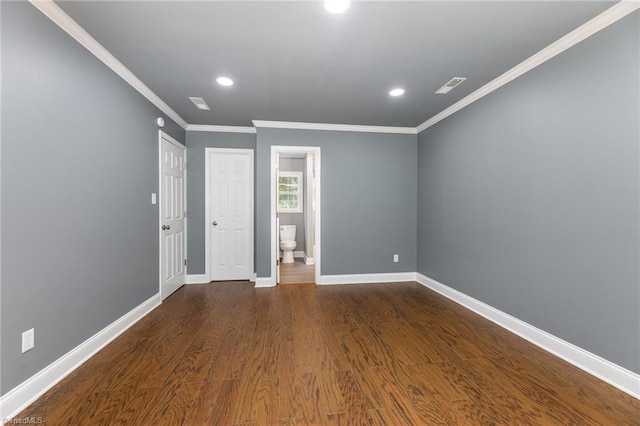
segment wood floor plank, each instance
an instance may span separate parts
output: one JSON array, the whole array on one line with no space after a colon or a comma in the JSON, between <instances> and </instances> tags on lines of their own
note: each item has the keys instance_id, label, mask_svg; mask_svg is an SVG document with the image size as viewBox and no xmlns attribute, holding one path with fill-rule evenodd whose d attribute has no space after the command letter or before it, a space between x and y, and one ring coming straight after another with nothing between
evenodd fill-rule
<instances>
[{"instance_id":1,"label":"wood floor plank","mask_svg":"<svg viewBox=\"0 0 640 426\"><path fill-rule=\"evenodd\" d=\"M509 370L516 371L520 376L553 394L553 397L565 401L568 406L599 423L604 423L608 421L614 421L620 425L631 425L625 413L618 410L619 404L614 403L611 397L612 393L607 391L597 394L587 391L584 386L577 386L572 379L573 376L568 374L558 375L546 369L538 369L536 364L528 358L515 358L510 355L500 360L501 368L508 366ZM632 402L629 396L627 400L636 406L639 419L640 417L640 401L636 400ZM612 387L603 383L603 390Z\"/></svg>"},{"instance_id":2,"label":"wood floor plank","mask_svg":"<svg viewBox=\"0 0 640 426\"><path fill-rule=\"evenodd\" d=\"M364 425L369 424L369 417L367 413L368 408L362 391L359 384L351 370L335 371L336 382L344 401L345 410L350 424L357 425Z\"/></svg>"},{"instance_id":3,"label":"wood floor plank","mask_svg":"<svg viewBox=\"0 0 640 426\"><path fill-rule=\"evenodd\" d=\"M280 266L280 284L284 284L288 285L293 284L302 284L315 283L315 265L306 265L302 259L296 258L294 263L289 264L281 263Z\"/></svg>"},{"instance_id":4,"label":"wood floor plank","mask_svg":"<svg viewBox=\"0 0 640 426\"><path fill-rule=\"evenodd\" d=\"M152 388L142 388L126 393L128 400L124 408L117 413L114 418L110 419L109 425L118 426L127 426L132 424L140 412L146 412L151 408L149 408L153 401L153 398L158 391L158 389Z\"/></svg>"},{"instance_id":5,"label":"wood floor plank","mask_svg":"<svg viewBox=\"0 0 640 426\"><path fill-rule=\"evenodd\" d=\"M351 370L364 398L366 404L368 408L382 408L387 406L387 400L379 390L369 370L370 364L365 354L360 351L360 347L356 344L354 339L349 335L341 334L341 341L344 351L351 364Z\"/></svg>"},{"instance_id":6,"label":"wood floor plank","mask_svg":"<svg viewBox=\"0 0 640 426\"><path fill-rule=\"evenodd\" d=\"M105 399L105 392L95 390L85 394L83 398L79 400L74 404L68 407L68 408L61 417L63 418L66 424L80 424L89 423L85 420L91 417L92 412L99 410Z\"/></svg>"},{"instance_id":7,"label":"wood floor plank","mask_svg":"<svg viewBox=\"0 0 640 426\"><path fill-rule=\"evenodd\" d=\"M207 390L205 390L205 385L201 384L199 389L196 393L190 410L186 414L184 422L185 425L203 425L208 424L209 420L213 415L213 407L217 396L222 387L223 383L222 380L215 385L215 390L210 393L214 395L213 399L207 397Z\"/></svg>"},{"instance_id":8,"label":"wood floor plank","mask_svg":"<svg viewBox=\"0 0 640 426\"><path fill-rule=\"evenodd\" d=\"M281 411L280 406L282 403L280 393L280 389L279 378L276 376L261 376L257 395L256 408L256 423L262 425L275 425L281 422Z\"/></svg>"},{"instance_id":9,"label":"wood floor plank","mask_svg":"<svg viewBox=\"0 0 640 426\"><path fill-rule=\"evenodd\" d=\"M482 398L482 400L473 400L469 399L453 401L452 404L459 413L461 419L463 424L484 425L488 425L516 424L514 418L503 412L498 414L497 410L497 406L490 400Z\"/></svg>"},{"instance_id":10,"label":"wood floor plank","mask_svg":"<svg viewBox=\"0 0 640 426\"><path fill-rule=\"evenodd\" d=\"M183 382L174 396L169 402L161 418L156 418L152 416L148 419L145 419L141 424L168 425L166 426L177 425L183 425L192 407L193 402L198 391L198 385L194 383L189 383Z\"/></svg>"},{"instance_id":11,"label":"wood floor plank","mask_svg":"<svg viewBox=\"0 0 640 426\"><path fill-rule=\"evenodd\" d=\"M317 374L309 372L296 375L294 383L294 392L289 402L294 409L293 415L291 420L297 424L321 424L326 414L321 410L320 403L320 389Z\"/></svg>"},{"instance_id":12,"label":"wood floor plank","mask_svg":"<svg viewBox=\"0 0 640 426\"><path fill-rule=\"evenodd\" d=\"M264 352L266 344L266 333L253 333L250 337L253 341L245 362L244 370L241 376L238 380L238 401L235 408L232 419L234 424L241 424L256 420L256 410L261 388L262 366L262 361L264 357Z\"/></svg>"},{"instance_id":13,"label":"wood floor plank","mask_svg":"<svg viewBox=\"0 0 640 426\"><path fill-rule=\"evenodd\" d=\"M384 408L372 409L367 412L369 424L374 425L386 426L391 425L413 425L416 423L408 423L404 413L396 411L395 409L390 407Z\"/></svg>"},{"instance_id":14,"label":"wood floor plank","mask_svg":"<svg viewBox=\"0 0 640 426\"><path fill-rule=\"evenodd\" d=\"M598 424L587 416L578 412L569 406L545 387L514 370L507 370L490 360L479 358L476 360L487 373L492 375L507 389L507 394L512 396L523 404L543 413L543 421L556 424L576 424L587 425ZM476 398L475 401L481 401L483 398Z\"/></svg>"},{"instance_id":15,"label":"wood floor plank","mask_svg":"<svg viewBox=\"0 0 640 426\"><path fill-rule=\"evenodd\" d=\"M347 413L335 413L326 415L325 420L322 424L329 426L345 426L349 424L348 417Z\"/></svg>"},{"instance_id":16,"label":"wood floor plank","mask_svg":"<svg viewBox=\"0 0 640 426\"><path fill-rule=\"evenodd\" d=\"M283 365L290 367L294 357L293 337L292 333L293 325L293 320L290 305L290 299L287 295L286 289L278 287L275 292L270 292L273 297L271 301L266 321L264 332L269 343L265 348L262 371L266 375L270 376L275 375L279 375L287 371L283 371Z\"/></svg>"},{"instance_id":17,"label":"wood floor plank","mask_svg":"<svg viewBox=\"0 0 640 426\"><path fill-rule=\"evenodd\" d=\"M440 381L442 378L434 374L434 370L428 369L432 364L403 366L406 375L398 375L398 381L406 391L410 395L414 405L419 412L423 413L424 417L430 419L430 424L445 424L450 425L462 423L457 410L452 409L452 402L457 394L449 388L449 382L445 378L444 385Z\"/></svg>"},{"instance_id":18,"label":"wood floor plank","mask_svg":"<svg viewBox=\"0 0 640 426\"><path fill-rule=\"evenodd\" d=\"M640 401L622 392L416 283L334 286L293 285L256 289L248 282L225 282L183 287L16 417L43 417L45 424L102 425L360 425L592 425L639 426Z\"/></svg>"},{"instance_id":19,"label":"wood floor plank","mask_svg":"<svg viewBox=\"0 0 640 426\"><path fill-rule=\"evenodd\" d=\"M147 405L144 410L138 411L133 424L137 425L160 424L165 420L170 413L173 400L180 397L181 393L184 392L183 383L180 377L171 377L160 386L152 389L156 390L151 400L150 404Z\"/></svg>"},{"instance_id":20,"label":"wood floor plank","mask_svg":"<svg viewBox=\"0 0 640 426\"><path fill-rule=\"evenodd\" d=\"M416 393L411 394L398 377L398 375L405 375L400 366L396 372L391 372L382 366L370 369L381 391L386 396L387 402L387 407L392 409L383 413L393 412L397 418L396 424L425 424L433 417L436 412L435 410L424 410L429 404L427 399ZM444 419L437 419L437 423L444 424Z\"/></svg>"},{"instance_id":21,"label":"wood floor plank","mask_svg":"<svg viewBox=\"0 0 640 426\"><path fill-rule=\"evenodd\" d=\"M125 408L129 401L130 389L117 389L119 390L105 391L102 392L98 400L92 407L91 411L85 413L83 420L96 425L111 425L119 414Z\"/></svg>"},{"instance_id":22,"label":"wood floor plank","mask_svg":"<svg viewBox=\"0 0 640 426\"><path fill-rule=\"evenodd\" d=\"M233 424L233 413L238 402L238 385L237 380L225 380L222 384L216 399L210 410L210 417L207 419L205 424L220 426Z\"/></svg>"},{"instance_id":23,"label":"wood floor plank","mask_svg":"<svg viewBox=\"0 0 640 426\"><path fill-rule=\"evenodd\" d=\"M92 358L64 379L32 404L27 410L32 413L43 413L41 414L32 414L29 416L42 417L47 416L47 419L55 419L64 422L68 410L72 407L77 407L81 402L85 394L93 392L97 387L105 378L104 371L113 368L113 363L96 363ZM23 414L17 418L25 417Z\"/></svg>"}]
</instances>

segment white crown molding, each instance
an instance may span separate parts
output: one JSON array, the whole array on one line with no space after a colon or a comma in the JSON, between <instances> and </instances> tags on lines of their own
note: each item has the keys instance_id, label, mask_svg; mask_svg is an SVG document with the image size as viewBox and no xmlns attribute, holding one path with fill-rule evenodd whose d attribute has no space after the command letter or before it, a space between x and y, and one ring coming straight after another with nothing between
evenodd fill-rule
<instances>
[{"instance_id":1,"label":"white crown molding","mask_svg":"<svg viewBox=\"0 0 640 426\"><path fill-rule=\"evenodd\" d=\"M62 29L94 55L158 108L183 128L187 128L187 122L183 119L117 59L105 48L67 14L51 0L29 0L31 4L39 10Z\"/></svg>"},{"instance_id":2,"label":"white crown molding","mask_svg":"<svg viewBox=\"0 0 640 426\"><path fill-rule=\"evenodd\" d=\"M449 107L417 126L417 133L421 132L508 83L594 34L640 8L640 0L622 0L605 11L527 59Z\"/></svg>"},{"instance_id":3,"label":"white crown molding","mask_svg":"<svg viewBox=\"0 0 640 426\"><path fill-rule=\"evenodd\" d=\"M28 0L39 10L104 63L152 103L184 129L192 131L241 133L256 133L256 128L273 128L336 131L381 133L396 134L417 134L439 122L529 71L640 8L640 0L622 0L602 13L532 56L416 127L398 127L313 123L253 120L254 127L221 126L189 124L172 109L128 69L87 32L51 0Z\"/></svg>"},{"instance_id":4,"label":"white crown molding","mask_svg":"<svg viewBox=\"0 0 640 426\"><path fill-rule=\"evenodd\" d=\"M416 272L406 272L404 273L389 273L367 274L328 275L324 275L320 276L320 281L316 284L321 285L357 284L383 283L402 282L416 281Z\"/></svg>"},{"instance_id":5,"label":"white crown molding","mask_svg":"<svg viewBox=\"0 0 640 426\"><path fill-rule=\"evenodd\" d=\"M16 415L94 355L101 349L161 304L160 294L156 294L79 345L4 395L0 399L0 412L3 418L8 420Z\"/></svg>"},{"instance_id":6,"label":"white crown molding","mask_svg":"<svg viewBox=\"0 0 640 426\"><path fill-rule=\"evenodd\" d=\"M313 130L333 131L356 132L381 133L394 134L417 134L416 128L412 127L398 127L376 126L356 125L336 124L314 123L295 122L269 121L253 120L254 126L258 128L273 128L290 129Z\"/></svg>"},{"instance_id":7,"label":"white crown molding","mask_svg":"<svg viewBox=\"0 0 640 426\"><path fill-rule=\"evenodd\" d=\"M253 127L225 126L217 125L208 125L188 124L186 128L187 131L212 132L237 133L242 133L253 134L257 133L256 129Z\"/></svg>"},{"instance_id":8,"label":"white crown molding","mask_svg":"<svg viewBox=\"0 0 640 426\"><path fill-rule=\"evenodd\" d=\"M416 277L418 283L437 292L463 306L549 352L559 357L590 374L610 384L636 398L640 399L640 375L626 369L538 328L454 289L417 272Z\"/></svg>"}]
</instances>

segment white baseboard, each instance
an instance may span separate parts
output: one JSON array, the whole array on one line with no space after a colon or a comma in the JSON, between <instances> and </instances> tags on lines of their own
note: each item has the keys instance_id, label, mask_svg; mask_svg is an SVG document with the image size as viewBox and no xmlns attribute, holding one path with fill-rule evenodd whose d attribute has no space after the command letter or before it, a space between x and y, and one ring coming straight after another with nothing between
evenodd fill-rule
<instances>
[{"instance_id":1,"label":"white baseboard","mask_svg":"<svg viewBox=\"0 0 640 426\"><path fill-rule=\"evenodd\" d=\"M304 259L304 261L306 265L315 265L315 259L311 257L307 257L305 254Z\"/></svg>"},{"instance_id":2,"label":"white baseboard","mask_svg":"<svg viewBox=\"0 0 640 426\"><path fill-rule=\"evenodd\" d=\"M467 295L421 274L416 273L417 282L439 293L495 323L568 362L590 374L610 384L636 398L640 399L640 375L626 369L542 330Z\"/></svg>"},{"instance_id":3,"label":"white baseboard","mask_svg":"<svg viewBox=\"0 0 640 426\"><path fill-rule=\"evenodd\" d=\"M160 293L152 297L135 308L85 341L78 346L7 393L0 398L0 412L7 421L18 414L29 405L86 361L101 349L125 331L155 308L162 303Z\"/></svg>"},{"instance_id":4,"label":"white baseboard","mask_svg":"<svg viewBox=\"0 0 640 426\"><path fill-rule=\"evenodd\" d=\"M255 281L255 288L275 287L276 285L275 278L269 277L257 277Z\"/></svg>"},{"instance_id":5,"label":"white baseboard","mask_svg":"<svg viewBox=\"0 0 640 426\"><path fill-rule=\"evenodd\" d=\"M201 284L208 283L210 282L206 274L194 274L190 275L187 275L186 278L185 284Z\"/></svg>"},{"instance_id":6,"label":"white baseboard","mask_svg":"<svg viewBox=\"0 0 640 426\"><path fill-rule=\"evenodd\" d=\"M187 275L186 278L185 284L189 285L190 284L206 284L210 283L210 281L207 276L206 274L194 274L192 275ZM248 280L252 282L256 282L256 274L252 273Z\"/></svg>"},{"instance_id":7,"label":"white baseboard","mask_svg":"<svg viewBox=\"0 0 640 426\"><path fill-rule=\"evenodd\" d=\"M358 274L336 275L326 275L320 276L320 281L316 284L321 285L350 284L380 283L416 281L416 273L412 272L408 272L406 273L390 273L368 274Z\"/></svg>"},{"instance_id":8,"label":"white baseboard","mask_svg":"<svg viewBox=\"0 0 640 426\"><path fill-rule=\"evenodd\" d=\"M326 285L332 284L396 282L415 281L437 292L570 363L636 398L640 399L640 375L626 369L535 327L529 324L419 273L387 273L385 274L362 274L322 276L320 284ZM105 346L133 325L161 303L160 295L156 294L33 376L4 395L0 399L0 412L5 419L9 419L16 415ZM275 280L269 277L255 279L255 287L275 287ZM201 277L205 275L193 275L190 277Z\"/></svg>"}]
</instances>

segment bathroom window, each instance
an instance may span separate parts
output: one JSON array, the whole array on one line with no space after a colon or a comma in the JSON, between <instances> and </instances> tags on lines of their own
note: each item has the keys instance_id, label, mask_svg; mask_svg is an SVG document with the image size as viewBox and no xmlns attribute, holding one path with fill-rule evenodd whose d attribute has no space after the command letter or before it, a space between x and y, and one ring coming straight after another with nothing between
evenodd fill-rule
<instances>
[{"instance_id":1,"label":"bathroom window","mask_svg":"<svg viewBox=\"0 0 640 426\"><path fill-rule=\"evenodd\" d=\"M279 174L278 189L278 213L303 213L303 177L302 172L281 171Z\"/></svg>"}]
</instances>

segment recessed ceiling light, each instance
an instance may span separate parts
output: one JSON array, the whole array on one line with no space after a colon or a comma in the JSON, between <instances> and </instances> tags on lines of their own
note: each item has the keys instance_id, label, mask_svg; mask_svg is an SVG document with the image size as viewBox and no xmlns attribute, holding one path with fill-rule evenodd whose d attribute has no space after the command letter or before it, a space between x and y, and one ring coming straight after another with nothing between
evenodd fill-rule
<instances>
[{"instance_id":1,"label":"recessed ceiling light","mask_svg":"<svg viewBox=\"0 0 640 426\"><path fill-rule=\"evenodd\" d=\"M189 98L198 109L203 110L210 110L210 108L204 100L203 98L197 97L189 97Z\"/></svg>"},{"instance_id":2,"label":"recessed ceiling light","mask_svg":"<svg viewBox=\"0 0 640 426\"><path fill-rule=\"evenodd\" d=\"M401 88L394 88L396 89L392 89L389 93L389 95L395 97L402 96L405 92L405 90Z\"/></svg>"},{"instance_id":3,"label":"recessed ceiling light","mask_svg":"<svg viewBox=\"0 0 640 426\"><path fill-rule=\"evenodd\" d=\"M350 6L350 0L324 0L324 6L327 11L334 14L344 13Z\"/></svg>"},{"instance_id":4,"label":"recessed ceiling light","mask_svg":"<svg viewBox=\"0 0 640 426\"><path fill-rule=\"evenodd\" d=\"M219 85L226 86L231 86L234 84L233 80L227 77L221 76L216 79L216 81Z\"/></svg>"},{"instance_id":5,"label":"recessed ceiling light","mask_svg":"<svg viewBox=\"0 0 640 426\"><path fill-rule=\"evenodd\" d=\"M466 80L466 78L460 77L455 77L450 80L443 86L436 91L435 94L445 94L451 91L452 90L464 81Z\"/></svg>"}]
</instances>

